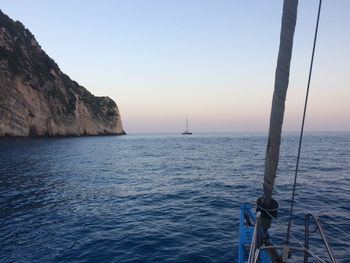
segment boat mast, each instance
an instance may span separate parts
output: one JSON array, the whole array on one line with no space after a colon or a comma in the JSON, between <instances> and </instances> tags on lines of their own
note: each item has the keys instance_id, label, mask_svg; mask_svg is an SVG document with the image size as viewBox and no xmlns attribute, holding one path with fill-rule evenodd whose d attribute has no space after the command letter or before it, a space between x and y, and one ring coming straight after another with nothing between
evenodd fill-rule
<instances>
[{"instance_id":1,"label":"boat mast","mask_svg":"<svg viewBox=\"0 0 350 263\"><path fill-rule=\"evenodd\" d=\"M186 117L186 132L188 132L188 117Z\"/></svg>"},{"instance_id":2,"label":"boat mast","mask_svg":"<svg viewBox=\"0 0 350 263\"><path fill-rule=\"evenodd\" d=\"M260 200L260 205L258 200L258 204L264 208L272 208L277 210L278 204L276 201L272 199L272 193L278 164L281 139L282 126L285 107L285 102L289 79L290 65L292 54L293 40L296 22L298 0L284 0L281 27L279 51L275 76L274 90L270 120L269 132L268 136L265 163L263 190L263 196ZM277 208L274 206L277 204Z\"/></svg>"}]
</instances>

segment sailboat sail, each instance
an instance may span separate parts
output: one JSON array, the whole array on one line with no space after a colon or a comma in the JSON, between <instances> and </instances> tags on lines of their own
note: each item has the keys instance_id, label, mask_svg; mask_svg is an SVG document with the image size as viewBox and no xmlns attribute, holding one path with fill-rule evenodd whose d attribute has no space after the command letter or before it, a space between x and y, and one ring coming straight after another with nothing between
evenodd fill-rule
<instances>
[{"instance_id":1,"label":"sailboat sail","mask_svg":"<svg viewBox=\"0 0 350 263\"><path fill-rule=\"evenodd\" d=\"M290 65L292 53L293 40L296 22L298 0L284 0L279 50L276 70L275 75L275 82L270 121L268 138L265 161L264 181L263 188L264 192L263 201L265 206L271 206L272 193L279 159L279 153L280 147L282 126L285 107L285 102L289 79Z\"/></svg>"},{"instance_id":2,"label":"sailboat sail","mask_svg":"<svg viewBox=\"0 0 350 263\"><path fill-rule=\"evenodd\" d=\"M186 135L193 135L191 134L193 133L189 132L188 125L188 118L186 118L186 130L181 134Z\"/></svg>"},{"instance_id":3,"label":"sailboat sail","mask_svg":"<svg viewBox=\"0 0 350 263\"><path fill-rule=\"evenodd\" d=\"M238 262L244 263L248 254L248 263L255 262L269 263L274 262L287 262L290 257L292 249L289 245L289 237L292 237L301 245L302 249L294 248L295 251L300 251L304 253L304 262L308 262L309 255L319 262L324 261L309 249L310 219L312 217L316 225L316 229L319 233L328 253L330 262L336 262L334 256L325 236L318 217L308 213L305 218L305 247L290 234L295 189L303 130L312 69L318 27L322 0L319 0L319 6L312 54L304 110L297 161L294 180L293 192L290 212L286 239L282 247L273 245L270 238L269 231L273 218L277 218L278 206L278 202L272 198L272 194L279 158L279 154L281 139L281 135L285 106L285 100L289 81L290 61L291 63L293 40L296 22L298 0L284 0L279 51L275 79L274 93L273 97L267 146L265 161L264 182L264 196L257 199L257 207L255 215L252 208L248 203L240 206L240 232ZM281 256L278 251L281 247L283 251ZM249 253L245 248L249 245Z\"/></svg>"}]
</instances>

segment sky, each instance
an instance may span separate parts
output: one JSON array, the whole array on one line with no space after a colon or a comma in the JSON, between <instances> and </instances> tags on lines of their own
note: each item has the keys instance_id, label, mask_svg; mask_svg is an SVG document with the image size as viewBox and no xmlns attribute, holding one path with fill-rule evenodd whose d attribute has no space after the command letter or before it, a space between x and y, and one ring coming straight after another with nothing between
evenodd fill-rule
<instances>
[{"instance_id":1,"label":"sky","mask_svg":"<svg viewBox=\"0 0 350 263\"><path fill-rule=\"evenodd\" d=\"M34 35L47 54L57 62L62 71L97 96L108 96L115 100L120 110L124 128L127 133L182 132L185 128L185 121L188 116L190 130L196 132L264 132L268 130L276 64L278 51L283 0L262 1L258 0L119 0L90 1L76 0L45 1L41 0L0 0L0 9L14 20L20 20ZM321 15L305 129L307 131L339 131L350 130L350 15L350 0L324 0ZM284 123L283 131L296 131L300 129L318 5L318 0L299 0L298 13Z\"/></svg>"}]
</instances>

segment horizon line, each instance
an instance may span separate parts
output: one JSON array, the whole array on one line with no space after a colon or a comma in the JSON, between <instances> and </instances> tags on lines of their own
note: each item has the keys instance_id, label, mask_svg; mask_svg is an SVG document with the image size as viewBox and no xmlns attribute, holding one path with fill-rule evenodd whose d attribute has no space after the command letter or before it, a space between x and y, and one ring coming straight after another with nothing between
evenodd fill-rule
<instances>
[{"instance_id":1,"label":"horizon line","mask_svg":"<svg viewBox=\"0 0 350 263\"><path fill-rule=\"evenodd\" d=\"M214 131L194 131L192 130L191 132L199 134L216 133L268 133L268 130L262 131ZM149 135L156 134L180 134L183 132L181 131L174 131L156 132L158 131L150 132L141 132L143 131L137 132L127 132L126 130L127 135L134 134L151 134ZM311 130L307 131L304 131L304 133L346 133L350 132L350 130ZM282 131L283 134L285 132L290 133L300 133L300 130L285 130L287 131Z\"/></svg>"}]
</instances>

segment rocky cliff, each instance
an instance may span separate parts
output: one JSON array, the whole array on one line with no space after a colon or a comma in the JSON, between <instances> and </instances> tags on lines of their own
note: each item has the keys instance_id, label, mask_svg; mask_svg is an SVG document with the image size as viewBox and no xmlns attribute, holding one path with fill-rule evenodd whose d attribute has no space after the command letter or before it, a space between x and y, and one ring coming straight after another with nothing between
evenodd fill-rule
<instances>
[{"instance_id":1,"label":"rocky cliff","mask_svg":"<svg viewBox=\"0 0 350 263\"><path fill-rule=\"evenodd\" d=\"M37 136L97 135L113 134L118 135L124 134L120 114L116 103L108 97L96 97L83 87L71 79L59 69L58 65L45 53L29 30L25 28L20 21L15 22L6 15L0 11L0 137Z\"/></svg>"}]
</instances>

